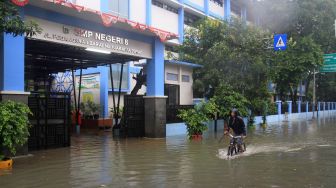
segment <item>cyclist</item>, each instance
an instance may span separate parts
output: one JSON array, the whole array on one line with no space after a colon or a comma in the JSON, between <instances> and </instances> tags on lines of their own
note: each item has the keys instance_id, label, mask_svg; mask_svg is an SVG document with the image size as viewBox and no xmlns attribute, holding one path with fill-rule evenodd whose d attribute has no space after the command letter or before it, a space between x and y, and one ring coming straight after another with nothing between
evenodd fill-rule
<instances>
[{"instance_id":1,"label":"cyclist","mask_svg":"<svg viewBox=\"0 0 336 188\"><path fill-rule=\"evenodd\" d=\"M232 109L230 113L230 116L228 124L226 128L224 128L224 134L228 134L230 132L230 128L233 132L235 137L236 136L242 136L238 138L236 138L236 141L240 147L243 143L243 137L247 136L246 135L245 123L244 122L242 118L238 116L238 110L236 109ZM231 138L230 143L232 145L235 140L235 138ZM243 150L245 149L241 148L242 151L245 151Z\"/></svg>"}]
</instances>

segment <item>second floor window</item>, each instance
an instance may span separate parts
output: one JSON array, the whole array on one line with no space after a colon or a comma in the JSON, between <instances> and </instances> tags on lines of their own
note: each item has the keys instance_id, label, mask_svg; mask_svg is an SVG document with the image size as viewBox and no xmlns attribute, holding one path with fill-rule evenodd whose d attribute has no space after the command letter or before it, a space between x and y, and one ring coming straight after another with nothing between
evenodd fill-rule
<instances>
[{"instance_id":1,"label":"second floor window","mask_svg":"<svg viewBox=\"0 0 336 188\"><path fill-rule=\"evenodd\" d=\"M129 4L128 6L129 1L127 0L109 0L109 11L108 13L121 17L126 18L128 18L128 16L129 8L128 10Z\"/></svg>"},{"instance_id":2,"label":"second floor window","mask_svg":"<svg viewBox=\"0 0 336 188\"><path fill-rule=\"evenodd\" d=\"M154 5L169 11L178 14L178 10L177 9L166 4L156 0L153 0L152 3Z\"/></svg>"},{"instance_id":3,"label":"second floor window","mask_svg":"<svg viewBox=\"0 0 336 188\"><path fill-rule=\"evenodd\" d=\"M222 7L223 7L223 0L209 0L211 1Z\"/></svg>"}]
</instances>

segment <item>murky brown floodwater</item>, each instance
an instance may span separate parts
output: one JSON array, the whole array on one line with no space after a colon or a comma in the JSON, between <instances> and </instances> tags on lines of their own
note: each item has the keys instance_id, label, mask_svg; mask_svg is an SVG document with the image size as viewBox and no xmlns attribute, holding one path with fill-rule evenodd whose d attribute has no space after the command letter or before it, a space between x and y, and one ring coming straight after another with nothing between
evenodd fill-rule
<instances>
[{"instance_id":1,"label":"murky brown floodwater","mask_svg":"<svg viewBox=\"0 0 336 188\"><path fill-rule=\"evenodd\" d=\"M318 122L310 121L295 122L268 126L265 130L257 126L255 130L250 130L247 142L247 152L241 156L229 160L225 157L228 138L223 143L218 143L221 133L215 134L211 133L207 134L202 142L189 142L183 136L165 139L139 139L113 140L110 132L99 135L88 135L72 138L72 146L68 148L36 152L33 153L33 157L16 159L14 169L0 177L0 188L6 188L43 187L41 188L87 187L209 187L336 187L336 119L323 119Z\"/></svg>"}]
</instances>

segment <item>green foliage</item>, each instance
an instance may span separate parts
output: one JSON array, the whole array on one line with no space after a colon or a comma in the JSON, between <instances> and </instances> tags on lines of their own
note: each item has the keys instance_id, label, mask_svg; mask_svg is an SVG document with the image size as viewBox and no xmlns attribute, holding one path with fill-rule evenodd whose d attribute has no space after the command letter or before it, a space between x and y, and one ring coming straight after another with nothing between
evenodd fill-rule
<instances>
[{"instance_id":1,"label":"green foliage","mask_svg":"<svg viewBox=\"0 0 336 188\"><path fill-rule=\"evenodd\" d=\"M41 28L34 22L30 21L31 22L23 21L23 20L18 9L11 1L7 0L0 2L0 29L0 33L5 33L12 34L15 36L27 34L25 35L29 36L29 37L41 32Z\"/></svg>"},{"instance_id":2,"label":"green foliage","mask_svg":"<svg viewBox=\"0 0 336 188\"><path fill-rule=\"evenodd\" d=\"M92 116L98 114L100 114L100 105L93 102L94 101L89 100L88 101L84 103L84 102L81 103L80 108L80 109L84 116Z\"/></svg>"},{"instance_id":3,"label":"green foliage","mask_svg":"<svg viewBox=\"0 0 336 188\"><path fill-rule=\"evenodd\" d=\"M241 94L234 91L233 88L227 85L223 84L221 84L216 90L213 99L218 109L220 117L227 118L232 108L237 108L241 116L247 116L248 114L248 107L250 104L248 100L242 95Z\"/></svg>"},{"instance_id":4,"label":"green foliage","mask_svg":"<svg viewBox=\"0 0 336 188\"><path fill-rule=\"evenodd\" d=\"M264 91L267 85L267 67L265 59L267 57L263 40L271 34L264 32L256 27L252 26L247 26L238 20L234 19L230 22L221 22L214 20L206 19L201 21L192 28L186 30L186 36L183 45L177 47L180 53L179 57L183 60L203 65L203 69L196 69L194 72L194 95L202 98L204 93L210 85L215 89L221 84L225 84L230 85L236 91L241 93L248 98L255 95L265 95Z\"/></svg>"},{"instance_id":5,"label":"green foliage","mask_svg":"<svg viewBox=\"0 0 336 188\"><path fill-rule=\"evenodd\" d=\"M0 102L0 152L2 152L1 148L8 148L11 153L15 154L17 146L21 146L27 142L29 134L29 129L30 125L29 121L28 116L32 114L28 106L22 103L10 101Z\"/></svg>"},{"instance_id":6,"label":"green foliage","mask_svg":"<svg viewBox=\"0 0 336 188\"><path fill-rule=\"evenodd\" d=\"M266 1L260 1L254 4L254 14L261 18L261 26L268 29L273 33L287 33L291 39L288 51L278 53L273 58L278 59L280 55L280 60L273 65L273 70L277 71L272 73L273 80L278 84L277 91L281 96L288 92L291 92L291 100L296 101L296 85L299 79L306 82L306 91L305 95L309 99L312 91L311 82L313 75L313 68L317 68L321 63L321 54L333 53L336 52L336 42L334 22L336 15L336 0L282 0L280 4L278 0L268 0ZM322 75L320 80L316 80L321 87L318 92L319 100L329 100L330 96L334 96L329 88L335 88L336 83L331 81L332 77L329 72L326 76ZM329 93L324 96L323 93Z\"/></svg>"},{"instance_id":7,"label":"green foliage","mask_svg":"<svg viewBox=\"0 0 336 188\"><path fill-rule=\"evenodd\" d=\"M212 118L215 113L217 113L217 108L216 104L212 101L208 101L210 102L202 102L201 104L195 105L194 109L180 110L178 116L178 117L182 119L186 124L187 128L188 136L190 138L194 135L202 135L202 134L206 129L207 131L207 127L206 123Z\"/></svg>"},{"instance_id":8,"label":"green foliage","mask_svg":"<svg viewBox=\"0 0 336 188\"><path fill-rule=\"evenodd\" d=\"M119 108L119 109L114 110L114 108L110 108L110 111L113 115L114 116L116 115L113 113L117 113L117 110L119 110L118 113L119 111L118 116L118 118L122 117L124 108L120 107Z\"/></svg>"},{"instance_id":9,"label":"green foliage","mask_svg":"<svg viewBox=\"0 0 336 188\"><path fill-rule=\"evenodd\" d=\"M301 80L306 79L313 73L314 69L317 70L319 66L323 65L323 54L320 48L320 46L315 43L311 37L300 37L295 41L292 37L288 42L288 48L286 51L278 52L275 54L271 71L271 76L273 81L276 85L276 89L282 98L288 91L290 93L292 102L296 102L297 100L298 86Z\"/></svg>"}]
</instances>

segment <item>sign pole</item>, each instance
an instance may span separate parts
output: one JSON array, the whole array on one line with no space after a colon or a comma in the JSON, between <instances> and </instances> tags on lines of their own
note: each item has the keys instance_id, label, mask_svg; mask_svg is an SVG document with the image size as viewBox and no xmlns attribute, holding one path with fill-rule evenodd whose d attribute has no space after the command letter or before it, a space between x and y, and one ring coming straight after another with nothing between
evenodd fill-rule
<instances>
[{"instance_id":1,"label":"sign pole","mask_svg":"<svg viewBox=\"0 0 336 188\"><path fill-rule=\"evenodd\" d=\"M312 119L315 119L315 111L316 97L316 77L315 73L316 75L315 69L314 67L313 78L313 115Z\"/></svg>"}]
</instances>

